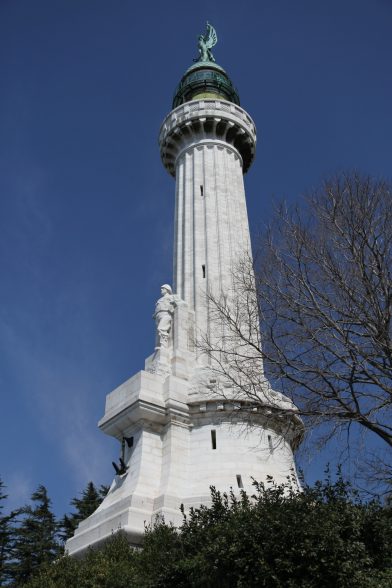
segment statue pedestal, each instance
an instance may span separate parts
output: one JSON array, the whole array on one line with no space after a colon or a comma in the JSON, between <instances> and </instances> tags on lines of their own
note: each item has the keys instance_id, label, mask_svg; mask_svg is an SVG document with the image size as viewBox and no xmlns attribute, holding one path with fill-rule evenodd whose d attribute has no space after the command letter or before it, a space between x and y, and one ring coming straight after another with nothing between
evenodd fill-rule
<instances>
[{"instance_id":1,"label":"statue pedestal","mask_svg":"<svg viewBox=\"0 0 392 588\"><path fill-rule=\"evenodd\" d=\"M148 358L145 363L145 368L148 372L159 375L164 377L168 376L171 372L170 363L171 356L169 349L162 347L156 347L153 355Z\"/></svg>"}]
</instances>

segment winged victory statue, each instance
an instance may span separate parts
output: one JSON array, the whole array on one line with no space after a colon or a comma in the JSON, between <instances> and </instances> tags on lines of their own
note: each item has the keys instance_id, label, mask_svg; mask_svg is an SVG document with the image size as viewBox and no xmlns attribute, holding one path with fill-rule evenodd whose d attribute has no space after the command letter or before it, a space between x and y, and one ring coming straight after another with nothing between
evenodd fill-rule
<instances>
[{"instance_id":1,"label":"winged victory statue","mask_svg":"<svg viewBox=\"0 0 392 588\"><path fill-rule=\"evenodd\" d=\"M214 27L207 22L207 30L205 35L199 35L198 39L198 43L199 57L196 61L205 61L216 62L212 54L211 49L216 45L218 40L216 31L215 31Z\"/></svg>"}]
</instances>

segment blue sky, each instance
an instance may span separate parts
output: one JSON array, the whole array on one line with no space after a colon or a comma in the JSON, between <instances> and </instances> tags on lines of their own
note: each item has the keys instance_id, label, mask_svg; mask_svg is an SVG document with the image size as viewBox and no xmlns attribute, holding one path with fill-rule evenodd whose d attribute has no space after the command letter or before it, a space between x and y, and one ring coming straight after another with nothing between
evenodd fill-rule
<instances>
[{"instance_id":1,"label":"blue sky","mask_svg":"<svg viewBox=\"0 0 392 588\"><path fill-rule=\"evenodd\" d=\"M0 381L1 391L0 470L15 507L25 501L40 482L47 486L58 514L68 510L68 503L91 479L98 484L111 482L111 460L118 455L117 442L99 432L96 423L103 413L106 394L141 368L154 346L153 306L162 283L171 282L174 184L160 162L157 138L161 122L170 109L175 86L197 53L197 37L208 19L217 29L219 40L214 52L217 62L227 70L239 91L242 105L256 121L259 142L256 160L246 178L248 209L253 235L270 220L274 202L284 199L293 202L328 174L351 168L390 179L392 149L391 2L387 0L288 0L168 2L135 3L128 0L1 0L0 5ZM318 474L328 454L309 462L307 456L301 458L310 478Z\"/></svg>"}]
</instances>

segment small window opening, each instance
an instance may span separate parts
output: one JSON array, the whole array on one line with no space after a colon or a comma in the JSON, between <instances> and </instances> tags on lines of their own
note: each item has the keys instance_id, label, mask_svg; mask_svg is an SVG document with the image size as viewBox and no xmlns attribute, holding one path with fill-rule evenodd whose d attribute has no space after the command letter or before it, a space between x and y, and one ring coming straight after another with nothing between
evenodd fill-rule
<instances>
[{"instance_id":1,"label":"small window opening","mask_svg":"<svg viewBox=\"0 0 392 588\"><path fill-rule=\"evenodd\" d=\"M238 488L242 489L243 488L243 484L241 475L236 475L237 482Z\"/></svg>"},{"instance_id":2,"label":"small window opening","mask_svg":"<svg viewBox=\"0 0 392 588\"><path fill-rule=\"evenodd\" d=\"M203 185L200 185L200 192L202 198L204 195L204 190Z\"/></svg>"},{"instance_id":3,"label":"small window opening","mask_svg":"<svg viewBox=\"0 0 392 588\"><path fill-rule=\"evenodd\" d=\"M215 450L216 448L216 430L211 430L211 439L212 449Z\"/></svg>"},{"instance_id":4,"label":"small window opening","mask_svg":"<svg viewBox=\"0 0 392 588\"><path fill-rule=\"evenodd\" d=\"M274 448L273 446L272 439L271 435L268 435L268 442L270 453L273 453Z\"/></svg>"},{"instance_id":5,"label":"small window opening","mask_svg":"<svg viewBox=\"0 0 392 588\"><path fill-rule=\"evenodd\" d=\"M204 279L206 276L206 269L205 265L202 265L202 273Z\"/></svg>"}]
</instances>

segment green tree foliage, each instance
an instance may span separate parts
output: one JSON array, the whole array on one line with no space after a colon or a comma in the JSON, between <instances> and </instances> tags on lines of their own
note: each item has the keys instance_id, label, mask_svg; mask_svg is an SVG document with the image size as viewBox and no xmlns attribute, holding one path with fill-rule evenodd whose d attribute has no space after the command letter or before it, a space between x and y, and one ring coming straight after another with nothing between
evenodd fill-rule
<instances>
[{"instance_id":1,"label":"green tree foliage","mask_svg":"<svg viewBox=\"0 0 392 588\"><path fill-rule=\"evenodd\" d=\"M183 525L179 537L173 532L170 553L164 554L157 586L173 585L180 586L253 586L275 588L353 586L368 586L367 579L391 565L391 511L386 512L378 503L363 504L351 492L346 484L340 479L336 484L318 484L297 495L288 485L256 485L256 493L252 501L244 493L239 500L233 495L228 497L212 490L212 508L202 507L193 511ZM149 551L155 560L159 552L156 538L159 528L148 533L143 556L147 558Z\"/></svg>"},{"instance_id":2,"label":"green tree foliage","mask_svg":"<svg viewBox=\"0 0 392 588\"><path fill-rule=\"evenodd\" d=\"M5 492L5 485L0 477L0 586L4 585L8 577L9 567L11 556L12 522L18 514L18 511L13 511L7 515L3 515L3 502L9 497Z\"/></svg>"},{"instance_id":3,"label":"green tree foliage","mask_svg":"<svg viewBox=\"0 0 392 588\"><path fill-rule=\"evenodd\" d=\"M139 581L141 571L137 561L138 553L130 548L127 540L120 532L115 535L100 549L90 549L83 560L74 559L67 555L44 567L26 584L24 588L129 588L142 586Z\"/></svg>"},{"instance_id":4,"label":"green tree foliage","mask_svg":"<svg viewBox=\"0 0 392 588\"><path fill-rule=\"evenodd\" d=\"M103 485L98 490L90 480L83 492L81 498L75 498L71 500L71 504L77 511L69 515L65 515L60 522L60 526L61 530L60 535L61 539L65 542L68 538L72 537L79 523L90 516L98 507L108 492L108 487Z\"/></svg>"},{"instance_id":5,"label":"green tree foliage","mask_svg":"<svg viewBox=\"0 0 392 588\"><path fill-rule=\"evenodd\" d=\"M23 507L19 512L20 518L12 533L11 550L12 561L9 566L9 574L12 580L12 586L19 586L29 579L34 573L44 565L55 560L59 553L59 545L57 541L57 524L54 515L51 510L51 502L44 486L40 485L31 497L33 504Z\"/></svg>"},{"instance_id":6,"label":"green tree foliage","mask_svg":"<svg viewBox=\"0 0 392 588\"><path fill-rule=\"evenodd\" d=\"M116 535L99 550L90 550L85 559L79 560L63 557L50 566L46 566L25 587L70 588L131 588L198 587L335 588L389 588L392 584L392 512L389 506L383 506L378 502L364 502L339 478L334 484L327 480L297 494L289 484L276 486L271 479L267 485L255 484L255 495L249 498L244 492L240 497L223 495L212 488L212 507L203 506L190 512L179 531L163 522L158 522L146 531L143 551L130 550L125 537L120 534Z\"/></svg>"},{"instance_id":7,"label":"green tree foliage","mask_svg":"<svg viewBox=\"0 0 392 588\"><path fill-rule=\"evenodd\" d=\"M9 543L9 524L6 516L3 515L3 506L2 502L8 497L4 492L5 489L3 481L0 478L0 585L2 585L4 581L5 577L5 571L7 559L7 551Z\"/></svg>"}]
</instances>

